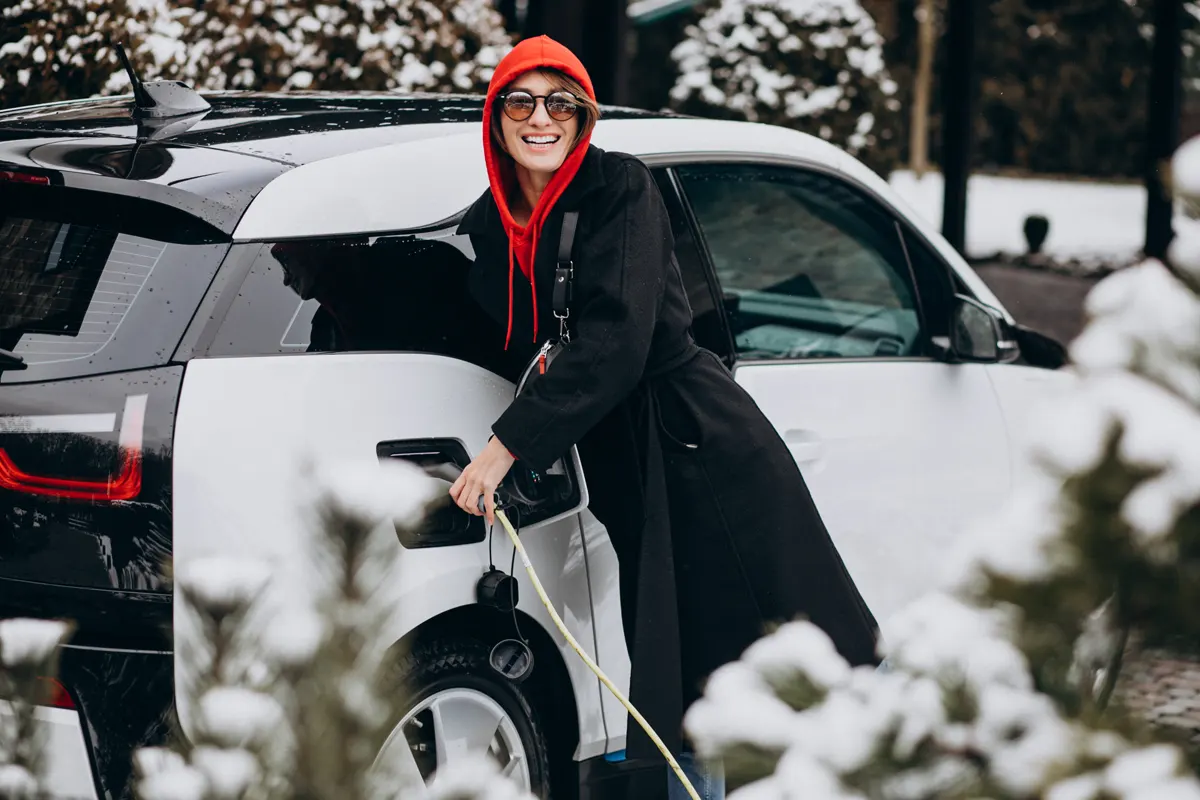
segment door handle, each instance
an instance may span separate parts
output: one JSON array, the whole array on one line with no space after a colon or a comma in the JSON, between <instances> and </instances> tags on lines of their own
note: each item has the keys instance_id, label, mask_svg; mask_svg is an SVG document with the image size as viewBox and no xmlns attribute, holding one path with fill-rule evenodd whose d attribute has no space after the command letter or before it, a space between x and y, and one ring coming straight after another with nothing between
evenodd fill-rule
<instances>
[{"instance_id":1,"label":"door handle","mask_svg":"<svg viewBox=\"0 0 1200 800\"><path fill-rule=\"evenodd\" d=\"M797 464L815 463L821 459L824 453L823 442L816 432L805 429L794 428L785 430L783 437L784 441Z\"/></svg>"}]
</instances>

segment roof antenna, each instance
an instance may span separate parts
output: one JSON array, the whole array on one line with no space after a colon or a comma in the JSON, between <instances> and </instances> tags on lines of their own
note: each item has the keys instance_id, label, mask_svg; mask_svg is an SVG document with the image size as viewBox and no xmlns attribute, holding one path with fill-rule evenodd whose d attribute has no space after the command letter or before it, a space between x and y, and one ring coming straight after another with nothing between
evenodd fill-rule
<instances>
[{"instance_id":1,"label":"roof antenna","mask_svg":"<svg viewBox=\"0 0 1200 800\"><path fill-rule=\"evenodd\" d=\"M144 82L139 78L129 59L124 47L118 43L112 43L121 63L131 82L134 99L133 116L140 118L160 119L195 114L207 111L212 107L202 96L189 86L181 81L159 80Z\"/></svg>"},{"instance_id":2,"label":"roof antenna","mask_svg":"<svg viewBox=\"0 0 1200 800\"><path fill-rule=\"evenodd\" d=\"M131 84L136 107L142 109L154 108L156 104L146 91L145 87L136 72L128 57L124 47L119 43L113 43L119 60L128 76Z\"/></svg>"}]
</instances>

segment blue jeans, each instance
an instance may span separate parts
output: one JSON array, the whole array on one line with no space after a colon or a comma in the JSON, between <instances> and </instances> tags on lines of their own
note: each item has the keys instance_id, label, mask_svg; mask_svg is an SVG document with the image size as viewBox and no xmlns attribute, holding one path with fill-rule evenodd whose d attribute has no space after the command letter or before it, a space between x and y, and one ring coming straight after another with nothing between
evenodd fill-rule
<instances>
[{"instance_id":1,"label":"blue jeans","mask_svg":"<svg viewBox=\"0 0 1200 800\"><path fill-rule=\"evenodd\" d=\"M718 763L709 767L700 762L692 752L682 752L678 758L678 762L702 800L725 800L725 784L723 771ZM674 771L668 768L668 800L690 800L690 796Z\"/></svg>"}]
</instances>

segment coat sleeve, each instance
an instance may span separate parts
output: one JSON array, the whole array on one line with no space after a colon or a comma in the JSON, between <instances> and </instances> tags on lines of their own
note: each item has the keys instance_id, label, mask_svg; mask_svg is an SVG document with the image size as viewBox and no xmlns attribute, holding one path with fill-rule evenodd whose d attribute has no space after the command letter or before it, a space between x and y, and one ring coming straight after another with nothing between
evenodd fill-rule
<instances>
[{"instance_id":1,"label":"coat sleeve","mask_svg":"<svg viewBox=\"0 0 1200 800\"><path fill-rule=\"evenodd\" d=\"M647 167L631 157L613 180L618 188L614 200L604 204L600 219L575 257L575 297L571 314L571 342L557 356L549 369L516 398L494 424L492 431L514 456L535 469L545 469L569 450L582 436L631 393L641 379L647 360L674 243L665 204Z\"/></svg>"}]
</instances>

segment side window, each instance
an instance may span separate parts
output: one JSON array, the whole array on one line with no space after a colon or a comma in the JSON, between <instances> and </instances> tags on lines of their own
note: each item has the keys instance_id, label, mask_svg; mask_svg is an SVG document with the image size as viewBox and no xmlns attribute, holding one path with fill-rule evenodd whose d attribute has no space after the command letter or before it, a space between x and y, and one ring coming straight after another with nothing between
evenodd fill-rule
<instances>
[{"instance_id":1,"label":"side window","mask_svg":"<svg viewBox=\"0 0 1200 800\"><path fill-rule=\"evenodd\" d=\"M745 359L776 359L906 357L924 353L925 339L911 272L896 222L877 203L833 177L798 169L753 165L695 165L677 169L686 196L696 218L720 282L738 357Z\"/></svg>"},{"instance_id":2,"label":"side window","mask_svg":"<svg viewBox=\"0 0 1200 800\"><path fill-rule=\"evenodd\" d=\"M716 299L720 296L720 288L710 284L709 277L704 265L703 258L682 202L674 185L669 169L659 168L652 171L667 209L675 241L674 253L679 264L693 317L692 334L698 344L724 358L728 358L733 351L723 312Z\"/></svg>"},{"instance_id":3,"label":"side window","mask_svg":"<svg viewBox=\"0 0 1200 800\"><path fill-rule=\"evenodd\" d=\"M474 255L468 238L447 230L431 234L305 239L242 246L255 252L233 254L253 259L246 277L208 351L209 355L258 355L334 351L399 351L437 353L479 363L487 362L479 342L503 340L480 329L493 324L476 308L467 290L467 277Z\"/></svg>"}]
</instances>

